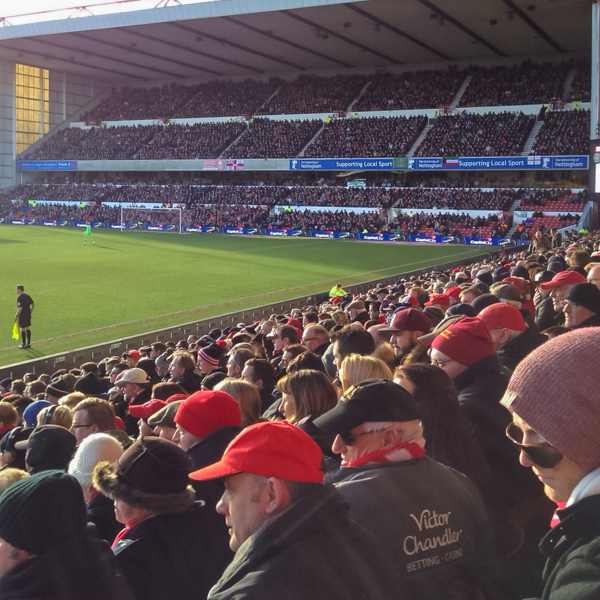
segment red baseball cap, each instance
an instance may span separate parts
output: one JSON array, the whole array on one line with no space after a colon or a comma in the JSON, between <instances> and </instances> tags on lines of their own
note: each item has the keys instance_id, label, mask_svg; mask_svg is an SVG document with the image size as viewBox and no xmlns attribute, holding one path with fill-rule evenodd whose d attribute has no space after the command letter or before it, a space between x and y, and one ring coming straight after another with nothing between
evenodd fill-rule
<instances>
[{"instance_id":1,"label":"red baseball cap","mask_svg":"<svg viewBox=\"0 0 600 600\"><path fill-rule=\"evenodd\" d=\"M463 290L459 287L455 286L457 287L452 287L446 290L445 295L455 299L458 303L460 300L460 294L461 294Z\"/></svg>"},{"instance_id":2,"label":"red baseball cap","mask_svg":"<svg viewBox=\"0 0 600 600\"><path fill-rule=\"evenodd\" d=\"M522 291L523 284L523 280L518 277L510 276L508 277L507 277L502 280L502 284L506 284L508 283L516 286L519 290L520 291Z\"/></svg>"},{"instance_id":3,"label":"red baseball cap","mask_svg":"<svg viewBox=\"0 0 600 600\"><path fill-rule=\"evenodd\" d=\"M585 283L586 281L585 277L576 271L572 271L566 270L567 271L562 271L556 274L552 280L541 284L540 287L545 290L564 285L573 285L579 283Z\"/></svg>"},{"instance_id":4,"label":"red baseball cap","mask_svg":"<svg viewBox=\"0 0 600 600\"><path fill-rule=\"evenodd\" d=\"M516 331L524 331L526 327L523 317L519 310L515 307L509 304L501 302L488 306L479 313L477 317L484 325L488 331L497 328L505 328Z\"/></svg>"},{"instance_id":5,"label":"red baseball cap","mask_svg":"<svg viewBox=\"0 0 600 600\"><path fill-rule=\"evenodd\" d=\"M223 427L230 426L241 427L241 415L238 403L228 393L221 391L208 390L196 392L185 399L178 408L174 422L182 428L198 438L202 438Z\"/></svg>"},{"instance_id":6,"label":"red baseball cap","mask_svg":"<svg viewBox=\"0 0 600 600\"><path fill-rule=\"evenodd\" d=\"M425 306L440 305L438 306L449 307L451 302L449 294L443 293L445 294L434 294L431 296L429 301L424 303Z\"/></svg>"},{"instance_id":7,"label":"red baseball cap","mask_svg":"<svg viewBox=\"0 0 600 600\"><path fill-rule=\"evenodd\" d=\"M324 475L320 468L323 453L309 435L299 428L284 421L278 422L267 421L252 425L243 430L227 447L220 461L191 473L190 478L201 481L215 479L243 472L301 482L322 483Z\"/></svg>"},{"instance_id":8,"label":"red baseball cap","mask_svg":"<svg viewBox=\"0 0 600 600\"><path fill-rule=\"evenodd\" d=\"M465 317L456 323L443 330L432 342L432 347L460 363L464 365L469 366L480 360L496 353L495 347L487 329L477 317Z\"/></svg>"},{"instance_id":9,"label":"red baseball cap","mask_svg":"<svg viewBox=\"0 0 600 600\"><path fill-rule=\"evenodd\" d=\"M141 355L138 350L133 349L131 350L130 350L125 353L127 356L131 356L135 358L136 360L140 360L141 356Z\"/></svg>"},{"instance_id":10,"label":"red baseball cap","mask_svg":"<svg viewBox=\"0 0 600 600\"><path fill-rule=\"evenodd\" d=\"M414 331L429 332L431 328L431 322L428 316L422 310L410 307L400 310L393 315L389 327L382 327L377 331L384 333L394 333L402 331Z\"/></svg>"},{"instance_id":11,"label":"red baseball cap","mask_svg":"<svg viewBox=\"0 0 600 600\"><path fill-rule=\"evenodd\" d=\"M135 418L140 418L147 419L170 403L179 400L183 400L188 397L184 394L174 394L167 399L166 401L158 399L153 399L141 405L129 405L128 410L129 414Z\"/></svg>"}]
</instances>

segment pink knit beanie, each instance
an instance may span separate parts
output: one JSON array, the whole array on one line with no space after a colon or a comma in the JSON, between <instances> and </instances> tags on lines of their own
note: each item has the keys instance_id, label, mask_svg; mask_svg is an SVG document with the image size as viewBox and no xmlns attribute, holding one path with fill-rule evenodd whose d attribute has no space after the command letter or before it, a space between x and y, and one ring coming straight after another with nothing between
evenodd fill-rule
<instances>
[{"instance_id":1,"label":"pink knit beanie","mask_svg":"<svg viewBox=\"0 0 600 600\"><path fill-rule=\"evenodd\" d=\"M591 471L600 467L600 395L598 388L598 374L600 370L600 326L577 330L556 337L536 349L517 366L510 380L507 390L501 402L506 408L515 413L565 456L584 469Z\"/></svg>"}]
</instances>

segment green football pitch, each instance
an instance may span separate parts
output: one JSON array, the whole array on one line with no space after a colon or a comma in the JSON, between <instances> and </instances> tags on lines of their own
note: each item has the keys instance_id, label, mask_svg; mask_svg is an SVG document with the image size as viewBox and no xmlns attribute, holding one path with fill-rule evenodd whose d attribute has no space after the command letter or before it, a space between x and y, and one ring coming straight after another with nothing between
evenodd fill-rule
<instances>
[{"instance_id":1,"label":"green football pitch","mask_svg":"<svg viewBox=\"0 0 600 600\"><path fill-rule=\"evenodd\" d=\"M0 226L0 250L2 258L2 285L0 289L0 366L129 336L220 314L330 289L337 282L347 285L482 254L482 249L462 246L421 246L303 238L260 238L205 234L178 234L94 230L95 245L83 246L83 231L74 229L47 229L40 227L20 227ZM22 284L36 303L32 321L32 349L20 350L11 335L16 305L16 284Z\"/></svg>"}]
</instances>

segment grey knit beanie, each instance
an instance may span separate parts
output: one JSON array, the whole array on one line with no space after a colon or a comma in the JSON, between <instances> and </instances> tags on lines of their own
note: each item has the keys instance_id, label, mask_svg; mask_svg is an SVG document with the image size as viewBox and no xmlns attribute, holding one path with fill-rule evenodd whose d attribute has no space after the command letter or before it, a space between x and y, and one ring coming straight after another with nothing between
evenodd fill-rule
<instances>
[{"instance_id":1,"label":"grey knit beanie","mask_svg":"<svg viewBox=\"0 0 600 600\"><path fill-rule=\"evenodd\" d=\"M46 554L71 538L85 535L87 519L86 508L81 487L74 478L61 471L46 471L21 480L11 485L0 497L0 537L14 547L36 555Z\"/></svg>"},{"instance_id":2,"label":"grey knit beanie","mask_svg":"<svg viewBox=\"0 0 600 600\"><path fill-rule=\"evenodd\" d=\"M501 403L512 412L516 414L565 456L584 469L591 471L600 467L600 407L597 383L597 375L600 370L600 327L592 327L570 332L552 339L535 350L516 367Z\"/></svg>"}]
</instances>

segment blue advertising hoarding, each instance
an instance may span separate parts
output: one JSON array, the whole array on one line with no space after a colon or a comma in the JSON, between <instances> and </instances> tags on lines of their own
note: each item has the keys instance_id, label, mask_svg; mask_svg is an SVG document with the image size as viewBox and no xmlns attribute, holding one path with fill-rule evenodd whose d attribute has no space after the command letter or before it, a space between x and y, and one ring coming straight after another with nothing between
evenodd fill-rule
<instances>
[{"instance_id":1,"label":"blue advertising hoarding","mask_svg":"<svg viewBox=\"0 0 600 600\"><path fill-rule=\"evenodd\" d=\"M50 170L52 171L77 170L77 161L52 161L48 160L30 161L25 160L16 162L16 168L18 171L37 170Z\"/></svg>"},{"instance_id":2,"label":"blue advertising hoarding","mask_svg":"<svg viewBox=\"0 0 600 600\"><path fill-rule=\"evenodd\" d=\"M425 171L434 170L522 170L569 169L588 170L588 156L579 155L571 156L522 156L500 157L466 157L450 158L434 157L408 158L408 169Z\"/></svg>"},{"instance_id":3,"label":"blue advertising hoarding","mask_svg":"<svg viewBox=\"0 0 600 600\"><path fill-rule=\"evenodd\" d=\"M394 158L344 158L340 159L336 158L332 159L324 158L326 159L290 159L289 166L289 170L388 170L394 168Z\"/></svg>"},{"instance_id":4,"label":"blue advertising hoarding","mask_svg":"<svg viewBox=\"0 0 600 600\"><path fill-rule=\"evenodd\" d=\"M40 224L43 226L57 227L61 227L68 226L69 222L66 220L54 220L40 219Z\"/></svg>"}]
</instances>

